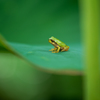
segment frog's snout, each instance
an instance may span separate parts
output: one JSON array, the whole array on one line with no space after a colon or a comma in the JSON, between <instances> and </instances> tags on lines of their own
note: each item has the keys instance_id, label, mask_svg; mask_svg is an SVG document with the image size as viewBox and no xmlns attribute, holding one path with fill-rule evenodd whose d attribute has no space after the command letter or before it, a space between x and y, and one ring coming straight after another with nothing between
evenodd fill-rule
<instances>
[{"instance_id":1,"label":"frog's snout","mask_svg":"<svg viewBox=\"0 0 100 100\"><path fill-rule=\"evenodd\" d=\"M48 40L50 44L51 42L50 38L49 40Z\"/></svg>"}]
</instances>

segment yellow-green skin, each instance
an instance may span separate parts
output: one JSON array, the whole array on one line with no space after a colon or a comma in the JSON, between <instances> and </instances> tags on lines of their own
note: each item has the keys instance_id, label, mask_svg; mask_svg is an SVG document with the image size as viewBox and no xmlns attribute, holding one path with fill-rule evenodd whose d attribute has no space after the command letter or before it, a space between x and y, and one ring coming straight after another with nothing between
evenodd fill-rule
<instances>
[{"instance_id":1,"label":"yellow-green skin","mask_svg":"<svg viewBox=\"0 0 100 100\"><path fill-rule=\"evenodd\" d=\"M49 38L49 43L50 43L56 48L49 50L53 52L51 53L58 53L60 51L68 51L69 47L70 46L68 46L64 43L58 39L52 36L53 37Z\"/></svg>"}]
</instances>

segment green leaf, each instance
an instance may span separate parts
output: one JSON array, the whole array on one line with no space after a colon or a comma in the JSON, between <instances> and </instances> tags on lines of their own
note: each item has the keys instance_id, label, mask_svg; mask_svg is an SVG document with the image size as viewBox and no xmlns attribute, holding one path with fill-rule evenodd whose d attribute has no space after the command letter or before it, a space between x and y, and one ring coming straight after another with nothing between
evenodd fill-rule
<instances>
[{"instance_id":1,"label":"green leaf","mask_svg":"<svg viewBox=\"0 0 100 100\"><path fill-rule=\"evenodd\" d=\"M82 60L81 62L82 53L81 46L77 44L70 44L70 48L69 51L64 52L54 53L50 52L49 49L50 49L54 46L37 45L35 46L22 44L14 43L9 43L12 47L24 57L33 63L42 67L46 69L57 70L77 70L81 71L82 69Z\"/></svg>"},{"instance_id":2,"label":"green leaf","mask_svg":"<svg viewBox=\"0 0 100 100\"><path fill-rule=\"evenodd\" d=\"M37 67L41 68L45 70L52 71L57 71L64 74L67 71L74 73L77 72L75 73L79 72L78 73L82 71L83 70L82 65L82 49L81 45L77 44L69 44L70 48L69 51L56 53L53 53L50 51L49 50L54 47L53 46L43 45L29 45L18 43L13 43L9 42L7 43L9 44L5 44L8 42L5 43L4 43L7 48L13 52L19 55L25 59L32 64L37 66ZM3 38L2 39L3 41Z\"/></svg>"}]
</instances>

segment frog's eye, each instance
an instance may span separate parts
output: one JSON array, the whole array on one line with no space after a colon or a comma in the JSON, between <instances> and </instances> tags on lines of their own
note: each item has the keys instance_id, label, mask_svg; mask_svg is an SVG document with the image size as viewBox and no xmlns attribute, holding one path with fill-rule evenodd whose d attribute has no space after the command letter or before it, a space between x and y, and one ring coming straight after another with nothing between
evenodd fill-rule
<instances>
[{"instance_id":1,"label":"frog's eye","mask_svg":"<svg viewBox=\"0 0 100 100\"><path fill-rule=\"evenodd\" d=\"M54 40L51 40L51 42L54 42Z\"/></svg>"}]
</instances>

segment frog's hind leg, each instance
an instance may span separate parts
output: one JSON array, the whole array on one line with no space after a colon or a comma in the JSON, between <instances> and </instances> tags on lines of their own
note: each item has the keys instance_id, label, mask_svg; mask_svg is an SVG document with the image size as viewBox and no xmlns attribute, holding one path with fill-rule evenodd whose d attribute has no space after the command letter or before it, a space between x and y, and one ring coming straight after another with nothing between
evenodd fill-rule
<instances>
[{"instance_id":1,"label":"frog's hind leg","mask_svg":"<svg viewBox=\"0 0 100 100\"><path fill-rule=\"evenodd\" d=\"M66 51L68 51L69 47L67 48L63 48L61 51L61 52Z\"/></svg>"}]
</instances>

